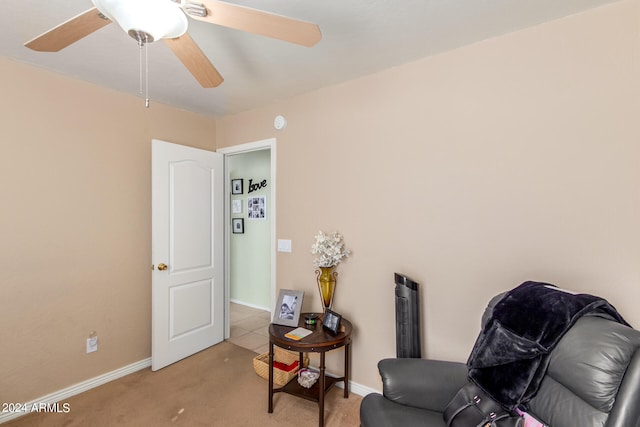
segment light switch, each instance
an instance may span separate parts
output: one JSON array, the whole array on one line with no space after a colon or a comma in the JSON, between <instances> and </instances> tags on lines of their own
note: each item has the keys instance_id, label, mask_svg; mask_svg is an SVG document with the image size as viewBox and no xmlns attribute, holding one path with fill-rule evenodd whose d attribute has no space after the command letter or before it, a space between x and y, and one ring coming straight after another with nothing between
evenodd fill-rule
<instances>
[{"instance_id":1,"label":"light switch","mask_svg":"<svg viewBox=\"0 0 640 427\"><path fill-rule=\"evenodd\" d=\"M292 252L292 247L291 240L278 239L278 245L277 247L279 252Z\"/></svg>"}]
</instances>

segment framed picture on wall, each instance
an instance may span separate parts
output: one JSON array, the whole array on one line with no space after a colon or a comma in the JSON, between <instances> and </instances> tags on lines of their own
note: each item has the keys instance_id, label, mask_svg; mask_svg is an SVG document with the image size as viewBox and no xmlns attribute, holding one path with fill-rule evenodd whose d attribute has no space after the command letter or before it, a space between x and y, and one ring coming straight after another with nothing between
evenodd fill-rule
<instances>
[{"instance_id":1,"label":"framed picture on wall","mask_svg":"<svg viewBox=\"0 0 640 427\"><path fill-rule=\"evenodd\" d=\"M282 325L296 327L298 326L303 299L303 291L288 290L282 289L279 293L277 304L274 311L272 323Z\"/></svg>"},{"instance_id":2,"label":"framed picture on wall","mask_svg":"<svg viewBox=\"0 0 640 427\"><path fill-rule=\"evenodd\" d=\"M235 234L243 234L244 232L244 219L242 218L233 218L232 221L232 232Z\"/></svg>"},{"instance_id":3,"label":"framed picture on wall","mask_svg":"<svg viewBox=\"0 0 640 427\"><path fill-rule=\"evenodd\" d=\"M242 200L240 199L233 199L232 202L232 213L234 214L238 214L242 213Z\"/></svg>"},{"instance_id":4,"label":"framed picture on wall","mask_svg":"<svg viewBox=\"0 0 640 427\"><path fill-rule=\"evenodd\" d=\"M256 196L252 197L247 197L247 213L248 219L256 220L266 220L266 214L267 210L266 203L266 196Z\"/></svg>"},{"instance_id":5,"label":"framed picture on wall","mask_svg":"<svg viewBox=\"0 0 640 427\"><path fill-rule=\"evenodd\" d=\"M231 184L232 190L232 194L243 194L243 179L232 179Z\"/></svg>"}]
</instances>

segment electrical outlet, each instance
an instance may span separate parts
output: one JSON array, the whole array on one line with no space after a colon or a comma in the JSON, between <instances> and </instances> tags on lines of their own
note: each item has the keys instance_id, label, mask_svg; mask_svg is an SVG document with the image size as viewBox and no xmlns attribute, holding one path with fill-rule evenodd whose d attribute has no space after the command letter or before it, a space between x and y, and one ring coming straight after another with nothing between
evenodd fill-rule
<instances>
[{"instance_id":1,"label":"electrical outlet","mask_svg":"<svg viewBox=\"0 0 640 427\"><path fill-rule=\"evenodd\" d=\"M86 353L90 353L95 352L98 350L98 337L96 333L92 332L89 337L86 341Z\"/></svg>"}]
</instances>

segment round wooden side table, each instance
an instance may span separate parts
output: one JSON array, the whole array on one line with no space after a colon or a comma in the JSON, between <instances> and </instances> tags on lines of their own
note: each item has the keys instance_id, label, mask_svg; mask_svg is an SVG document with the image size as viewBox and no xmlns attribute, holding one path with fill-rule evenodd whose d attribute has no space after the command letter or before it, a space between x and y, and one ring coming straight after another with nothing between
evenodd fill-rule
<instances>
[{"instance_id":1,"label":"round wooden side table","mask_svg":"<svg viewBox=\"0 0 640 427\"><path fill-rule=\"evenodd\" d=\"M269 327L269 381L268 412L273 413L273 393L284 392L305 399L317 402L319 406L319 426L324 427L324 402L326 393L337 383L342 381L344 385L344 399L349 397L349 362L352 326L350 322L342 317L340 330L335 336L322 327L321 315L315 325L305 325L304 318L306 313L302 313L300 317L299 326L313 331L313 333L299 340L288 339L285 334L295 329L294 327L278 325L272 323ZM284 349L299 352L299 366L302 367L303 359L303 353L319 353L320 359L320 374L317 382L308 389L301 386L297 380L297 376L280 388L274 389L273 376L273 365L274 345ZM341 347L345 347L344 358L344 377L337 377L325 376L325 354L330 351Z\"/></svg>"}]
</instances>

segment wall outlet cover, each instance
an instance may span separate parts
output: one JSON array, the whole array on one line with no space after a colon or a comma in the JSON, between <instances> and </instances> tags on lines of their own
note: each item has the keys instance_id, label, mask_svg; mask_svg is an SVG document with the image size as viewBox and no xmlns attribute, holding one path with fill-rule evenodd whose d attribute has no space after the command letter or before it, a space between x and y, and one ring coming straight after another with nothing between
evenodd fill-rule
<instances>
[{"instance_id":1,"label":"wall outlet cover","mask_svg":"<svg viewBox=\"0 0 640 427\"><path fill-rule=\"evenodd\" d=\"M279 239L278 240L278 251L281 252L292 252L292 247L291 240Z\"/></svg>"}]
</instances>

